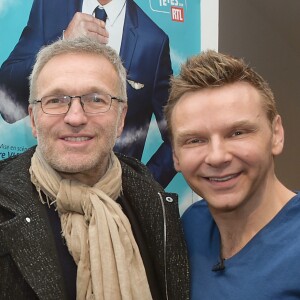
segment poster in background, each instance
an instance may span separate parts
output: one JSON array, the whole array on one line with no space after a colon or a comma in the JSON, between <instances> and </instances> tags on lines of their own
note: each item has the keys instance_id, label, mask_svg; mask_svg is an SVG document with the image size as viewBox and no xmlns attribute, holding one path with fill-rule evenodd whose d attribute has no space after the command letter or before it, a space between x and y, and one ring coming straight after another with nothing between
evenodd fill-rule
<instances>
[{"instance_id":1,"label":"poster in background","mask_svg":"<svg viewBox=\"0 0 300 300\"><path fill-rule=\"evenodd\" d=\"M186 59L187 57L198 53L202 50L209 48L217 49L218 33L218 0L136 0L136 3L168 34L170 41L170 52L173 71L175 75L179 72L180 66ZM0 2L0 65L7 58L17 42L23 29L26 25L33 0L11 0ZM32 136L28 116L12 124L6 123L0 115L0 160L14 155L23 152L30 147L36 144L36 140ZM195 194L194 196L180 174L177 174L165 190L178 193L180 198L180 209L182 213L185 208L198 198ZM142 161L146 163L162 142L158 128L154 119L151 123L142 159ZM5 105L7 112L8 110L13 114L18 114L18 109L5 93L0 88L0 106Z\"/></svg>"}]
</instances>

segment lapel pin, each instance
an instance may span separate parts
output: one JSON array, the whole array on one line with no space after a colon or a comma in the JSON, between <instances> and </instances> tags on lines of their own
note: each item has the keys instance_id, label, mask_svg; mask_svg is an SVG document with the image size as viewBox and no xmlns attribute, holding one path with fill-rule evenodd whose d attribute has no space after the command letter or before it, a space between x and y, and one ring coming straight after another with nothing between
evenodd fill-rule
<instances>
[{"instance_id":1,"label":"lapel pin","mask_svg":"<svg viewBox=\"0 0 300 300\"><path fill-rule=\"evenodd\" d=\"M144 84L136 82L131 80L127 80L127 81L130 85L130 86L136 90L142 89L144 86Z\"/></svg>"}]
</instances>

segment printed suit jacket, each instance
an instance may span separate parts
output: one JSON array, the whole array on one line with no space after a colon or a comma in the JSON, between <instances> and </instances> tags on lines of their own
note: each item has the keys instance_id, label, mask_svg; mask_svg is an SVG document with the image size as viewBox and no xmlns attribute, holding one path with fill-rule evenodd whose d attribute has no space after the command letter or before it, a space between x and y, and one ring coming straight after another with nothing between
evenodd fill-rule
<instances>
[{"instance_id":1,"label":"printed suit jacket","mask_svg":"<svg viewBox=\"0 0 300 300\"><path fill-rule=\"evenodd\" d=\"M122 136L115 146L115 151L131 156L141 160L152 115L154 115L162 137L162 144L150 159L147 165L154 177L163 187L167 186L176 173L173 164L171 147L166 130L166 126L163 115L163 107L166 103L168 97L169 79L172 74L168 36L152 21L134 1L127 0L126 11L120 55L128 74L128 79L132 84L127 84L128 103L129 107ZM58 39L62 34L77 11L81 11L82 5L82 0L34 0L27 26L24 29L19 41L10 55L0 68L0 88L4 88L12 97L17 104L24 109L24 117L27 113L29 89L28 84L28 78L35 60L36 55L40 48ZM16 121L13 117L0 112L7 123Z\"/></svg>"}]
</instances>

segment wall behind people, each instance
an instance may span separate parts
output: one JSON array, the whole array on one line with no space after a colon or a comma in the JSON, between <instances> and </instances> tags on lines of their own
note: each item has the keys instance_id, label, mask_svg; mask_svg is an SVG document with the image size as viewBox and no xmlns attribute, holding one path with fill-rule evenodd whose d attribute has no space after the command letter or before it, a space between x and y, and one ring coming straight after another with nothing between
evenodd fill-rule
<instances>
[{"instance_id":1,"label":"wall behind people","mask_svg":"<svg viewBox=\"0 0 300 300\"><path fill-rule=\"evenodd\" d=\"M300 104L300 77L299 73L300 65L300 41L299 36L300 20L299 16L300 6L300 1L296 0L289 0L285 1L277 0L254 0L250 1L246 0L228 0L224 1L220 1L219 16L219 51L246 58L244 59L268 81L275 95L279 112L283 118L283 123L285 130L285 146L283 154L276 160L277 174L281 181L290 188L300 190L300 185L298 171L298 167L300 164L300 142L298 130L299 126Z\"/></svg>"},{"instance_id":2,"label":"wall behind people","mask_svg":"<svg viewBox=\"0 0 300 300\"><path fill-rule=\"evenodd\" d=\"M189 56L198 53L203 47L211 47L217 50L217 25L218 21L217 16L217 6L218 0L203 0L199 1L183 0L152 0L148 1L140 0L136 0L134 1L169 35L170 41L170 51L172 63L172 67L175 74L178 72L180 65ZM11 114L16 114L18 121L10 124L5 122L0 115L0 160L22 152L36 143L35 139L32 138L27 112L18 107L9 97L5 90L0 90L0 111L2 111L1 106L5 106L5 111ZM17 42L23 29L26 24L33 0L23 1L19 0L15 0L0 4L0 39L1 48L0 53L0 65L7 58ZM167 188L168 191L177 192L180 196L181 212L191 203L192 199L196 200L198 197L193 194L182 178L181 174L177 174ZM145 164L159 146L161 142L160 134L153 116L153 121L150 126L150 133L147 138L142 160ZM210 37L209 46L205 40L205 37ZM203 20L208 20L207 26L202 24ZM202 15L206 17L202 19Z\"/></svg>"}]
</instances>

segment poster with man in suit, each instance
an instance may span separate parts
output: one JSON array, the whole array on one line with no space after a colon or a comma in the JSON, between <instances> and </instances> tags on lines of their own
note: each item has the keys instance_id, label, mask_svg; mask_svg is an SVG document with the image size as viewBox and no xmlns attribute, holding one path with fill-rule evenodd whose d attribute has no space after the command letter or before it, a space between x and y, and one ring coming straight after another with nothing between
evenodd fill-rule
<instances>
[{"instance_id":1,"label":"poster with man in suit","mask_svg":"<svg viewBox=\"0 0 300 300\"><path fill-rule=\"evenodd\" d=\"M20 1L16 0L0 7L0 27L8 29L0 33L0 43L4 46L0 55L0 121L0 160L24 151L36 142L31 136L27 114L28 92L28 78L37 53L41 47L63 37L68 38L75 34L98 34L100 42L106 43L120 54L128 73L127 89L129 108L123 133L116 145L115 150L142 160L148 167L156 180L169 190L181 193L190 193L180 175L176 175L173 165L170 145L163 116L163 107L167 101L170 76L178 71L180 64L189 56L200 52L202 48L202 16L207 16L205 1L173 0L151 0L147 1L135 0L76 0L70 1L48 0ZM89 27L95 22L94 8L105 8L107 16L103 26L95 30ZM212 15L217 13L211 7L210 22L214 23Z\"/></svg>"}]
</instances>

